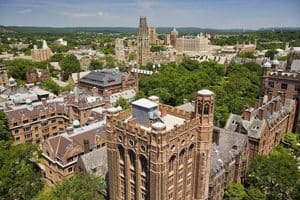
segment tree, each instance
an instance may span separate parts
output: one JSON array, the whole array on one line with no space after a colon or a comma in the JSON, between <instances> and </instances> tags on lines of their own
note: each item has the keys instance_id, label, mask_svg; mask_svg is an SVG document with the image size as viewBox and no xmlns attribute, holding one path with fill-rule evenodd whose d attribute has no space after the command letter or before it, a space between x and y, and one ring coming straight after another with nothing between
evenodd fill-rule
<instances>
[{"instance_id":1,"label":"tree","mask_svg":"<svg viewBox=\"0 0 300 200\"><path fill-rule=\"evenodd\" d=\"M0 199L32 199L38 192L43 187L43 183L41 179L42 175L39 168L32 160L36 155L37 151L37 147L29 143L22 144L15 146L11 146L6 142L0 140L0 152L1 150L0 159Z\"/></svg>"},{"instance_id":2,"label":"tree","mask_svg":"<svg viewBox=\"0 0 300 200\"><path fill-rule=\"evenodd\" d=\"M129 108L130 107L130 103L125 99L121 97L116 101L114 106L116 107L121 106L123 110L125 110Z\"/></svg>"},{"instance_id":3,"label":"tree","mask_svg":"<svg viewBox=\"0 0 300 200\"><path fill-rule=\"evenodd\" d=\"M298 169L297 160L292 156L291 156L289 151L281 146L279 146L268 156L259 156L253 160L250 169L249 173L249 177L247 180L247 184L261 189L266 195L267 199L273 200L288 199L298 199L300 192L300 173Z\"/></svg>"},{"instance_id":4,"label":"tree","mask_svg":"<svg viewBox=\"0 0 300 200\"><path fill-rule=\"evenodd\" d=\"M269 59L273 60L275 55L278 53L277 50L273 49L268 50L265 54L265 56L271 58Z\"/></svg>"},{"instance_id":5,"label":"tree","mask_svg":"<svg viewBox=\"0 0 300 200\"><path fill-rule=\"evenodd\" d=\"M136 93L136 94L134 98L136 100L140 99L141 98L145 98L146 97L144 92L140 90Z\"/></svg>"},{"instance_id":6,"label":"tree","mask_svg":"<svg viewBox=\"0 0 300 200\"><path fill-rule=\"evenodd\" d=\"M53 62L60 62L64 57L64 55L60 53L56 54L55 54L51 56L50 61Z\"/></svg>"},{"instance_id":7,"label":"tree","mask_svg":"<svg viewBox=\"0 0 300 200\"><path fill-rule=\"evenodd\" d=\"M7 124L8 120L4 112L2 111L0 111L0 141L9 141L11 138L11 136L8 130L7 129Z\"/></svg>"},{"instance_id":8,"label":"tree","mask_svg":"<svg viewBox=\"0 0 300 200\"><path fill-rule=\"evenodd\" d=\"M247 197L246 195L245 200L264 200L266 199L266 195L263 193L262 193L260 189L252 186L250 188L246 190L247 194Z\"/></svg>"},{"instance_id":9,"label":"tree","mask_svg":"<svg viewBox=\"0 0 300 200\"><path fill-rule=\"evenodd\" d=\"M41 88L42 88L55 94L56 95L58 95L59 94L61 89L59 85L53 80L51 79L50 79L43 81L41 84Z\"/></svg>"},{"instance_id":10,"label":"tree","mask_svg":"<svg viewBox=\"0 0 300 200\"><path fill-rule=\"evenodd\" d=\"M89 67L90 70L94 70L103 69L104 65L104 63L103 62L99 60L94 59L92 60L91 61Z\"/></svg>"},{"instance_id":11,"label":"tree","mask_svg":"<svg viewBox=\"0 0 300 200\"><path fill-rule=\"evenodd\" d=\"M128 56L129 61L132 61L136 59L137 57L138 56L134 53L129 53Z\"/></svg>"},{"instance_id":12,"label":"tree","mask_svg":"<svg viewBox=\"0 0 300 200\"><path fill-rule=\"evenodd\" d=\"M80 64L76 57L76 56L71 54L64 57L60 62L60 64L62 72L62 76L63 80L67 80L70 74L78 72L80 72Z\"/></svg>"},{"instance_id":13,"label":"tree","mask_svg":"<svg viewBox=\"0 0 300 200\"><path fill-rule=\"evenodd\" d=\"M231 184L226 190L224 194L224 199L227 200L244 200L242 199L246 198L247 194L245 190L243 185L241 184Z\"/></svg>"},{"instance_id":14,"label":"tree","mask_svg":"<svg viewBox=\"0 0 300 200\"><path fill-rule=\"evenodd\" d=\"M43 192L43 193L39 194L36 200L42 200L46 199L57 200L63 199L74 200L87 200L85 199L94 200L103 200L105 199L103 194L107 193L106 192L106 188L104 179L88 173L78 173L80 174L76 174L72 177L63 181L52 188Z\"/></svg>"}]
</instances>

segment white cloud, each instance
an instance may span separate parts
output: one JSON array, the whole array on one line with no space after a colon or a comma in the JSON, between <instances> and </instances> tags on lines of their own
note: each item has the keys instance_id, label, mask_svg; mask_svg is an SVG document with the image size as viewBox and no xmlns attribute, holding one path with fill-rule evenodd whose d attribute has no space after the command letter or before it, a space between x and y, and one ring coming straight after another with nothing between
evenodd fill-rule
<instances>
[{"instance_id":1,"label":"white cloud","mask_svg":"<svg viewBox=\"0 0 300 200\"><path fill-rule=\"evenodd\" d=\"M104 15L105 14L101 11L97 12L71 12L73 13L67 12L63 12L62 14L67 16L70 17L78 18L93 17L100 17Z\"/></svg>"},{"instance_id":2,"label":"white cloud","mask_svg":"<svg viewBox=\"0 0 300 200\"><path fill-rule=\"evenodd\" d=\"M32 11L32 9L25 9L17 11L18 14L25 14L33 12Z\"/></svg>"}]
</instances>

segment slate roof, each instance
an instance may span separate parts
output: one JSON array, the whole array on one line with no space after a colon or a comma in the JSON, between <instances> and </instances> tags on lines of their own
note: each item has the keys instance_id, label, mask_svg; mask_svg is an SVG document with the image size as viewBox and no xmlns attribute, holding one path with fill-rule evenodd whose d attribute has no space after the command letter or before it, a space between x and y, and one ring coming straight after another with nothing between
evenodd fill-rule
<instances>
[{"instance_id":1,"label":"slate roof","mask_svg":"<svg viewBox=\"0 0 300 200\"><path fill-rule=\"evenodd\" d=\"M92 71L88 74L82 77L78 82L88 84L100 87L105 87L109 86L118 85L122 83L122 77L127 77L128 75L128 73L124 72L119 72L119 70L117 69L106 69L102 70L98 70Z\"/></svg>"},{"instance_id":2,"label":"slate roof","mask_svg":"<svg viewBox=\"0 0 300 200\"><path fill-rule=\"evenodd\" d=\"M241 115L231 114L230 115L224 128L235 132L239 124L243 126L242 127L246 129L248 133L248 136L254 138L259 139L261 136L262 131L266 124L270 124L274 120L278 119L283 112L290 111L291 107L293 104L294 100L288 99L285 100L285 105L283 105L280 101L280 97L278 96L274 98L270 101L266 102L266 97L268 96L265 96L264 104L260 107L256 109L251 108L251 117L249 121L248 120L244 120ZM277 110L276 110L271 114L268 109L270 103L275 101L278 101L279 105ZM258 117L258 115L259 109L263 109L263 118L261 121Z\"/></svg>"},{"instance_id":3,"label":"slate roof","mask_svg":"<svg viewBox=\"0 0 300 200\"><path fill-rule=\"evenodd\" d=\"M107 159L107 148L105 147L101 147L101 148L94 150L86 154L80 156L80 158L87 172L94 173L95 173L96 176L105 176L108 170ZM96 169L96 172L92 171Z\"/></svg>"},{"instance_id":4,"label":"slate roof","mask_svg":"<svg viewBox=\"0 0 300 200\"><path fill-rule=\"evenodd\" d=\"M291 65L291 71L300 72L300 60L298 59L295 60L294 59Z\"/></svg>"},{"instance_id":5,"label":"slate roof","mask_svg":"<svg viewBox=\"0 0 300 200\"><path fill-rule=\"evenodd\" d=\"M211 159L211 171L216 174L220 172L221 172L225 165L230 163L234 161L236 156L237 155L243 150L248 139L248 136L243 134L224 129L216 127L214 127L214 131L216 129L220 131L219 140L219 145L215 144L214 142L212 146Z\"/></svg>"}]
</instances>

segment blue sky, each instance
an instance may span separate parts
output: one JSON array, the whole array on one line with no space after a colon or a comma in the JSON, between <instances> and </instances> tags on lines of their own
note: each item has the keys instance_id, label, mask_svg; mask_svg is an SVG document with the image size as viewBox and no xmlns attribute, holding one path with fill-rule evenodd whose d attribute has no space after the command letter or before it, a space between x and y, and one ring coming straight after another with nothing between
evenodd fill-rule
<instances>
[{"instance_id":1,"label":"blue sky","mask_svg":"<svg viewBox=\"0 0 300 200\"><path fill-rule=\"evenodd\" d=\"M0 25L40 26L70 27L71 26L91 26L95 27L108 26L114 27L118 26L137 27L139 16L147 16L149 25L157 27L160 26L183 27L222 28L255 28L280 26L281 27L300 27L300 0L0 0Z\"/></svg>"}]
</instances>

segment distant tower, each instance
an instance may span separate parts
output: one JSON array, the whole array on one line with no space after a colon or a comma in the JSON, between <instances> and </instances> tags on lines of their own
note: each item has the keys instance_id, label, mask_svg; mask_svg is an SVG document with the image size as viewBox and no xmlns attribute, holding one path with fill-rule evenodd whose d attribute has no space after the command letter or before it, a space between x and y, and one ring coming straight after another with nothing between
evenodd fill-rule
<instances>
[{"instance_id":1,"label":"distant tower","mask_svg":"<svg viewBox=\"0 0 300 200\"><path fill-rule=\"evenodd\" d=\"M175 49L176 45L176 40L178 36L178 33L175 28L171 31L170 38L171 44Z\"/></svg>"},{"instance_id":2,"label":"distant tower","mask_svg":"<svg viewBox=\"0 0 300 200\"><path fill-rule=\"evenodd\" d=\"M149 35L147 23L146 17L140 17L139 27L138 36L138 64L141 66L147 64L148 60L149 60L150 52L149 39Z\"/></svg>"}]
</instances>

